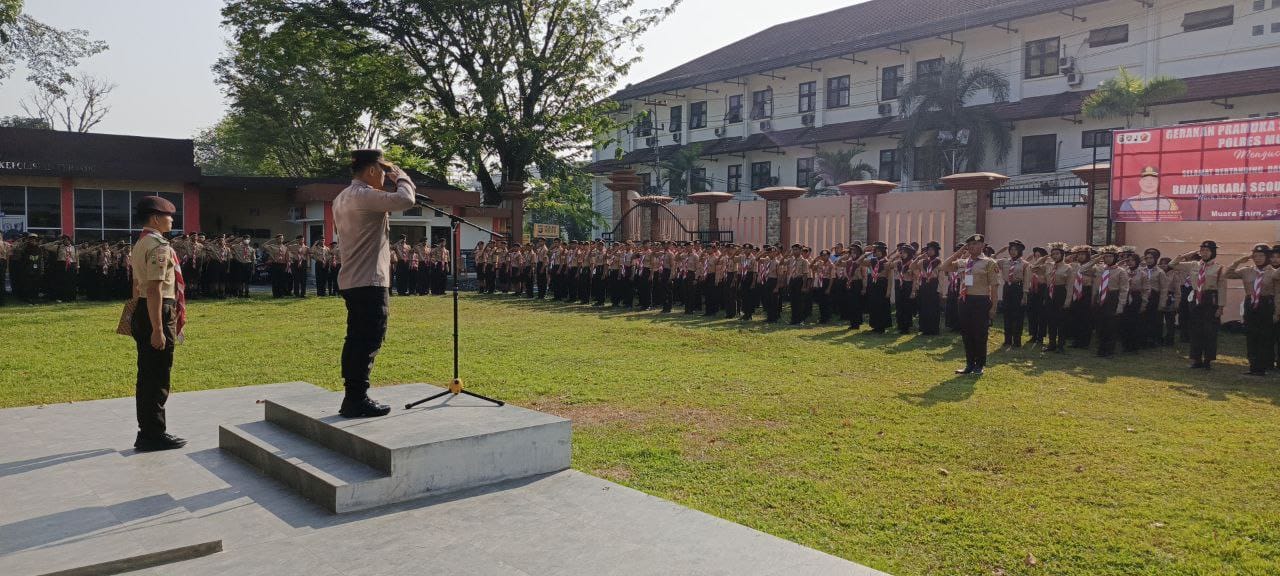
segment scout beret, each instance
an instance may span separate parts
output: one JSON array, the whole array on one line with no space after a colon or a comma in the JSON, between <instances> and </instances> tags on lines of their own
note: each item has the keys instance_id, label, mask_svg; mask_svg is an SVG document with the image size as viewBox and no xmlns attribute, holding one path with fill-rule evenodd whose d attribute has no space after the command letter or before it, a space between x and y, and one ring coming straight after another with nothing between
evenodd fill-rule
<instances>
[{"instance_id":1,"label":"scout beret","mask_svg":"<svg viewBox=\"0 0 1280 576\"><path fill-rule=\"evenodd\" d=\"M1120 248L1116 246L1112 245L1101 247L1099 251L1102 254L1107 254L1118 255L1120 252Z\"/></svg>"},{"instance_id":2,"label":"scout beret","mask_svg":"<svg viewBox=\"0 0 1280 576\"><path fill-rule=\"evenodd\" d=\"M1137 250L1136 246L1126 245L1121 247L1120 248L1120 252L1126 254L1135 254Z\"/></svg>"},{"instance_id":3,"label":"scout beret","mask_svg":"<svg viewBox=\"0 0 1280 576\"><path fill-rule=\"evenodd\" d=\"M1253 246L1252 252L1259 252L1270 255L1271 249L1268 245L1263 243L1260 243Z\"/></svg>"},{"instance_id":4,"label":"scout beret","mask_svg":"<svg viewBox=\"0 0 1280 576\"><path fill-rule=\"evenodd\" d=\"M1009 248L1016 246L1021 249L1025 250L1026 246L1021 240L1016 239L1009 242Z\"/></svg>"},{"instance_id":5,"label":"scout beret","mask_svg":"<svg viewBox=\"0 0 1280 576\"><path fill-rule=\"evenodd\" d=\"M935 241L931 241L926 244L926 249L930 249L929 248L941 250L941 246L939 242Z\"/></svg>"},{"instance_id":6,"label":"scout beret","mask_svg":"<svg viewBox=\"0 0 1280 576\"><path fill-rule=\"evenodd\" d=\"M159 214L173 215L176 214L176 208L172 202L158 196L146 196L139 201L136 207L137 215L144 216L154 213Z\"/></svg>"},{"instance_id":7,"label":"scout beret","mask_svg":"<svg viewBox=\"0 0 1280 576\"><path fill-rule=\"evenodd\" d=\"M1032 247L1032 253L1039 255L1047 255L1048 253L1046 249L1040 246Z\"/></svg>"},{"instance_id":8,"label":"scout beret","mask_svg":"<svg viewBox=\"0 0 1280 576\"><path fill-rule=\"evenodd\" d=\"M1200 248L1205 248L1209 249L1214 250L1218 249L1216 242L1212 240L1205 240L1200 244Z\"/></svg>"},{"instance_id":9,"label":"scout beret","mask_svg":"<svg viewBox=\"0 0 1280 576\"><path fill-rule=\"evenodd\" d=\"M1159 174L1153 166L1145 166L1139 175L1143 177L1150 176L1158 176Z\"/></svg>"},{"instance_id":10,"label":"scout beret","mask_svg":"<svg viewBox=\"0 0 1280 576\"><path fill-rule=\"evenodd\" d=\"M878 249L887 249L887 245L883 242L877 241L872 244L872 247Z\"/></svg>"},{"instance_id":11,"label":"scout beret","mask_svg":"<svg viewBox=\"0 0 1280 576\"><path fill-rule=\"evenodd\" d=\"M974 234L965 239L964 243L967 244L978 242L979 243L985 243L985 237L981 234Z\"/></svg>"}]
</instances>

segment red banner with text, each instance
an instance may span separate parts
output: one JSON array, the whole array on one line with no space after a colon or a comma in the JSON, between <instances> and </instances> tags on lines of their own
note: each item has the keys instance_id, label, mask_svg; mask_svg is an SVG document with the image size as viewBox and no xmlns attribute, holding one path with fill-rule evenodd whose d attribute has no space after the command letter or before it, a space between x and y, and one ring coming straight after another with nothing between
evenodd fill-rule
<instances>
[{"instance_id":1,"label":"red banner with text","mask_svg":"<svg viewBox=\"0 0 1280 576\"><path fill-rule=\"evenodd\" d=\"M1257 118L1117 131L1113 133L1111 202L1114 220L1121 222L1273 220L1280 220L1280 118Z\"/></svg>"}]
</instances>

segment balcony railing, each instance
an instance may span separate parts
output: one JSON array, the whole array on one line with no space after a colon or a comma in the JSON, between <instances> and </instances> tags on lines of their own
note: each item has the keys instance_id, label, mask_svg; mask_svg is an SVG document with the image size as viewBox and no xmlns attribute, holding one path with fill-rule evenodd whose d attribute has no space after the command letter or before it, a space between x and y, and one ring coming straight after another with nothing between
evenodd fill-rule
<instances>
[{"instance_id":1,"label":"balcony railing","mask_svg":"<svg viewBox=\"0 0 1280 576\"><path fill-rule=\"evenodd\" d=\"M992 190L991 202L992 208L1034 207L1043 206L1081 206L1087 203L1088 186L1078 179L1070 178L1028 183L1021 183Z\"/></svg>"}]
</instances>

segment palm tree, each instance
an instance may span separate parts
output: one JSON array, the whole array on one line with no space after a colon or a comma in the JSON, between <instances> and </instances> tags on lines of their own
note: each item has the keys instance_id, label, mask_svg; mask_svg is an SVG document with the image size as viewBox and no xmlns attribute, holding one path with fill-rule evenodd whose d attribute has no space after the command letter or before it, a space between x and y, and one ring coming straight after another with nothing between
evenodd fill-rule
<instances>
[{"instance_id":1,"label":"palm tree","mask_svg":"<svg viewBox=\"0 0 1280 576\"><path fill-rule=\"evenodd\" d=\"M837 150L828 152L820 151L815 154L815 173L811 182L806 185L810 190L807 196L827 195L832 194L831 190L837 190L835 186L848 181L868 179L874 177L876 173L875 168L864 162L854 160L866 150L861 145L850 149Z\"/></svg>"},{"instance_id":2,"label":"palm tree","mask_svg":"<svg viewBox=\"0 0 1280 576\"><path fill-rule=\"evenodd\" d=\"M899 96L903 117L902 139L899 146L904 163L918 176L924 175L928 164L941 166L940 175L947 175L963 171L977 171L982 165L988 151L994 152L999 161L1004 161L1011 148L1011 125L998 116L992 106L967 106L968 102L984 90L989 92L994 102L1008 101L1009 82L1001 71L985 66L966 66L962 57L945 63L937 74L918 76L905 86ZM918 163L916 153L921 155Z\"/></svg>"},{"instance_id":3,"label":"palm tree","mask_svg":"<svg viewBox=\"0 0 1280 576\"><path fill-rule=\"evenodd\" d=\"M669 157L661 161L659 165L663 173L658 185L660 189L665 187L669 189L669 194L675 199L685 199L690 192L698 192L705 191L707 187L706 179L696 179L693 175L696 169L703 167L700 158L701 144L696 143L679 148Z\"/></svg>"},{"instance_id":4,"label":"palm tree","mask_svg":"<svg viewBox=\"0 0 1280 576\"><path fill-rule=\"evenodd\" d=\"M1182 80L1167 76L1158 76L1147 80L1129 73L1124 68L1120 68L1116 76L1100 83L1097 89L1082 102L1081 111L1087 117L1098 119L1121 117L1125 118L1126 128L1132 127L1134 117L1140 113L1147 117L1149 107L1154 104L1165 102L1184 95L1187 89L1186 85Z\"/></svg>"}]
</instances>

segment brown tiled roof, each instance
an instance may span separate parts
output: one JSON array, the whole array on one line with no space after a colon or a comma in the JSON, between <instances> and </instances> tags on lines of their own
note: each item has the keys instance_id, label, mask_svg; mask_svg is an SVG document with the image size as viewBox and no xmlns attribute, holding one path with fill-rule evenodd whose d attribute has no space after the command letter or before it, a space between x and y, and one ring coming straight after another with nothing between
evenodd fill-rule
<instances>
[{"instance_id":1,"label":"brown tiled roof","mask_svg":"<svg viewBox=\"0 0 1280 576\"><path fill-rule=\"evenodd\" d=\"M638 83L625 87L612 96L619 100L683 88L854 53L952 32L1095 3L1103 0L870 0L829 12L776 25Z\"/></svg>"},{"instance_id":2,"label":"brown tiled roof","mask_svg":"<svg viewBox=\"0 0 1280 576\"><path fill-rule=\"evenodd\" d=\"M783 146L814 144L893 134L900 131L901 121L898 117L887 117L754 134L746 138L725 138L700 142L705 156L728 153L737 153ZM1230 72L1186 78L1187 91L1183 96L1160 104L1171 104L1274 93L1280 93L1280 66L1237 72ZM999 116L1010 121L1071 116L1080 113L1081 103L1092 91L1086 89L1023 99L1019 101L984 105L993 107ZM622 161L599 161L586 168L592 173L604 173L632 164L654 162L652 149L644 148L626 154ZM661 157L669 157L680 146L668 145L661 148Z\"/></svg>"}]
</instances>

